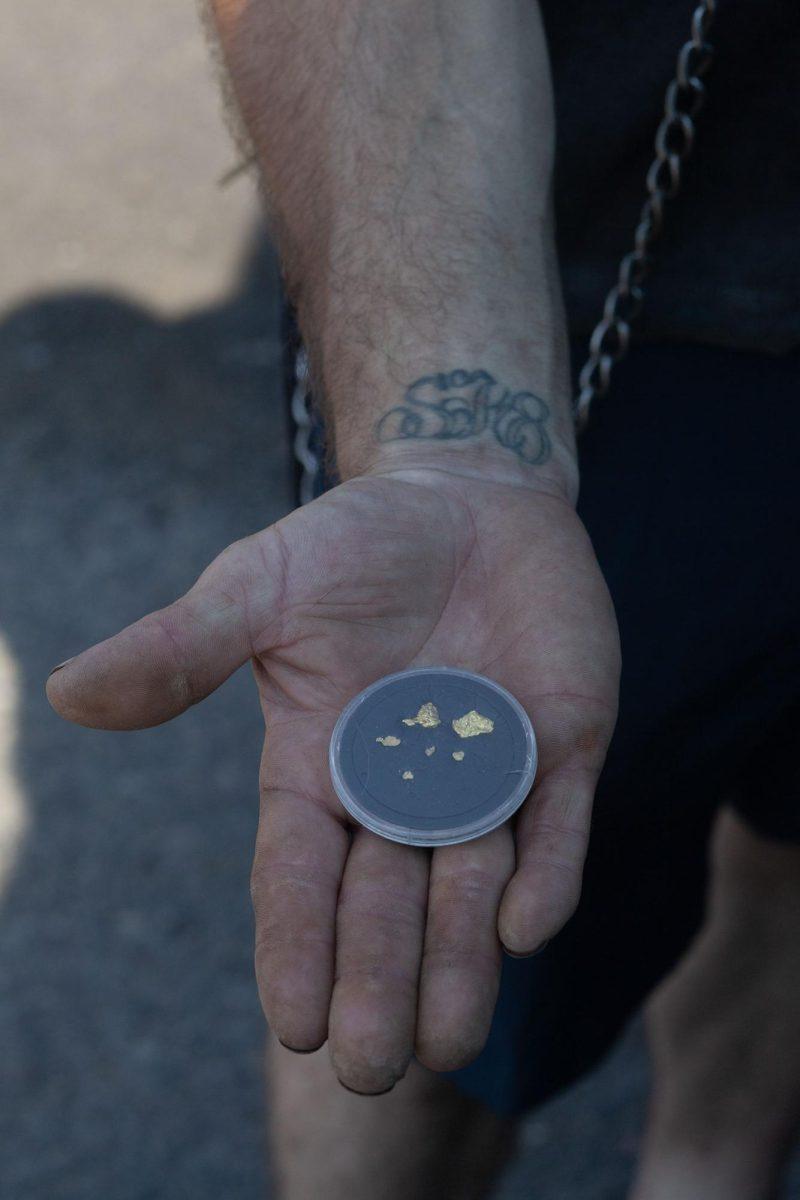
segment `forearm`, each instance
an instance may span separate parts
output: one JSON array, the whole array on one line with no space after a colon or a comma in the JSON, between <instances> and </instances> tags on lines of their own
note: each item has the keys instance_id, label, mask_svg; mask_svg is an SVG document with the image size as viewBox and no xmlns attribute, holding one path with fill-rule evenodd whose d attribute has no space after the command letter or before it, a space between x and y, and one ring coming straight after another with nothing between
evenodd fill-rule
<instances>
[{"instance_id":1,"label":"forearm","mask_svg":"<svg viewBox=\"0 0 800 1200\"><path fill-rule=\"evenodd\" d=\"M552 481L574 495L576 483L564 322L556 267L550 198L554 134L548 60L536 4L527 0L267 0L215 0L214 10L233 85L262 169L273 235L311 359L313 385L333 434L340 473L345 477L391 463L447 461ZM456 372L486 372L465 388ZM440 378L411 390L413 383L428 375Z\"/></svg>"}]
</instances>

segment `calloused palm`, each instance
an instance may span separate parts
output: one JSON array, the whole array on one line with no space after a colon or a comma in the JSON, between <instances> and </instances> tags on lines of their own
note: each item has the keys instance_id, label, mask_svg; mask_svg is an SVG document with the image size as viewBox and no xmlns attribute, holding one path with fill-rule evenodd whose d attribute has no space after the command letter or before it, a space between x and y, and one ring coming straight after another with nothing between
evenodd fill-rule
<instances>
[{"instance_id":1,"label":"calloused palm","mask_svg":"<svg viewBox=\"0 0 800 1200\"><path fill-rule=\"evenodd\" d=\"M560 929L578 902L594 789L615 721L618 679L618 643L613 611L587 535L568 502L533 487L465 478L449 471L404 469L352 479L267 529L233 544L218 556L183 597L78 656L48 680L48 696L59 714L82 724L109 729L140 728L166 721L205 697L248 659L252 659L267 730L260 773L261 813L252 880L257 934L256 966L262 1002L272 1029L287 1046L308 1051L328 1040L335 1069L344 1085L370 1094L388 1089L405 1072L412 1053L434 1070L453 1069L473 1059L485 1041L496 998L503 944L514 953L527 953ZM508 688L528 710L538 736L540 770L532 793L512 822L473 842L429 850L391 843L352 823L332 789L326 753L334 721L351 696L387 673L425 664L458 666L485 674Z\"/></svg>"}]
</instances>

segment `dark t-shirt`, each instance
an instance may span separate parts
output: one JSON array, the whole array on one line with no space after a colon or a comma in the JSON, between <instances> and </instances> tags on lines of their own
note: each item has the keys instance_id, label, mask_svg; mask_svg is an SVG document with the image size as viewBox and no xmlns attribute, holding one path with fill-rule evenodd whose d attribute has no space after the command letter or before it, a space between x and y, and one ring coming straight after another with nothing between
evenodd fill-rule
<instances>
[{"instance_id":1,"label":"dark t-shirt","mask_svg":"<svg viewBox=\"0 0 800 1200\"><path fill-rule=\"evenodd\" d=\"M655 264L638 333L648 340L667 338L778 352L800 344L800 4L797 0L721 0L709 39L717 54L706 79L707 100L697 119L697 134L679 197L667 203L665 231L655 253ZM542 0L556 94L558 150L556 184L558 235L570 326L574 335L587 334L600 317L605 294L615 281L619 259L633 246L633 232L645 194L645 179L667 84L674 75L678 49L689 37L693 0L624 0L602 4L594 0Z\"/></svg>"}]
</instances>

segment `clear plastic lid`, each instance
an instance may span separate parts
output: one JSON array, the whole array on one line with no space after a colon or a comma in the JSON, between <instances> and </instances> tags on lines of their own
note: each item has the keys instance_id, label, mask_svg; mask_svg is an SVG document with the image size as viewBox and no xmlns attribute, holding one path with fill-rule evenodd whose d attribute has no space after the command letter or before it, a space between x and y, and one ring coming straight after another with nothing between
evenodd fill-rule
<instances>
[{"instance_id":1,"label":"clear plastic lid","mask_svg":"<svg viewBox=\"0 0 800 1200\"><path fill-rule=\"evenodd\" d=\"M489 678L465 670L443 667L412 669L382 677L351 700L340 714L331 737L329 759L333 786L344 807L362 825L387 839L411 845L432 846L460 843L483 835L509 819L528 795L536 773L537 753L533 726L521 704L505 689Z\"/></svg>"}]
</instances>

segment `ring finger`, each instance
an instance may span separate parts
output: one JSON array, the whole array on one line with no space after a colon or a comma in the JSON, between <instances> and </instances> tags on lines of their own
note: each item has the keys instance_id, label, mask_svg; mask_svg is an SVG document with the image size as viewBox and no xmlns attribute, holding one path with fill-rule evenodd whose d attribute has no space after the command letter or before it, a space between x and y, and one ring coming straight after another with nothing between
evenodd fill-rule
<instances>
[{"instance_id":1,"label":"ring finger","mask_svg":"<svg viewBox=\"0 0 800 1200\"><path fill-rule=\"evenodd\" d=\"M502 963L502 949L497 932L497 916L502 893L515 868L515 854L512 830L507 824L473 841L435 849L432 859L428 900L428 914L421 970L416 1055L425 1066L438 1071L456 1070L474 1059L486 1042L497 997Z\"/></svg>"}]
</instances>

